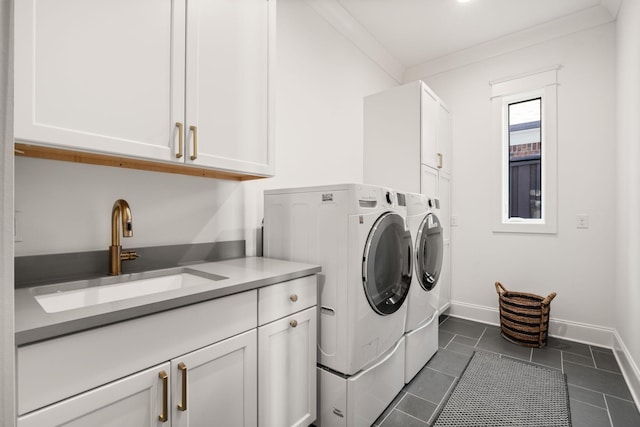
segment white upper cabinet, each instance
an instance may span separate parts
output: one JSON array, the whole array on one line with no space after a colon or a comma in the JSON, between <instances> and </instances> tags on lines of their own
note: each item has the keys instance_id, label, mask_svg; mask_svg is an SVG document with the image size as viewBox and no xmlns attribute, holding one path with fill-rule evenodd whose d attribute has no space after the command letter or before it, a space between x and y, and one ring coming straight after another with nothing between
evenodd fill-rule
<instances>
[{"instance_id":1,"label":"white upper cabinet","mask_svg":"<svg viewBox=\"0 0 640 427\"><path fill-rule=\"evenodd\" d=\"M448 173L451 173L450 142L450 114L446 107L439 99L423 82L421 85L422 94L421 99L421 125L422 133L421 137L422 147L422 163L430 167L438 169Z\"/></svg>"},{"instance_id":2,"label":"white upper cabinet","mask_svg":"<svg viewBox=\"0 0 640 427\"><path fill-rule=\"evenodd\" d=\"M432 186L421 187L421 182L425 177L424 165L434 170L426 173L437 176L441 172L451 174L451 144L450 115L448 109L437 95L422 81L416 81L365 97L364 102L364 157L363 170L365 183L391 187L402 191L421 192L433 196L437 195Z\"/></svg>"},{"instance_id":3,"label":"white upper cabinet","mask_svg":"<svg viewBox=\"0 0 640 427\"><path fill-rule=\"evenodd\" d=\"M421 163L435 169L438 168L438 123L437 119L438 115L438 101L435 95L424 85L421 85L421 112L420 116L421 136Z\"/></svg>"},{"instance_id":4,"label":"white upper cabinet","mask_svg":"<svg viewBox=\"0 0 640 427\"><path fill-rule=\"evenodd\" d=\"M451 114L445 105L439 102L438 107L438 117L437 140L437 151L436 155L437 161L437 167L443 172L451 174Z\"/></svg>"},{"instance_id":5,"label":"white upper cabinet","mask_svg":"<svg viewBox=\"0 0 640 427\"><path fill-rule=\"evenodd\" d=\"M17 140L78 150L139 157L158 160L171 160L176 137L175 122L183 122L184 102L181 86L173 83L177 76L184 78L184 36L177 30L172 32L173 21L181 19L184 30L184 14L177 16L180 5L170 0L115 0L107 2L96 0L61 0L54 2L42 0L27 0L15 2L15 136Z\"/></svg>"},{"instance_id":6,"label":"white upper cabinet","mask_svg":"<svg viewBox=\"0 0 640 427\"><path fill-rule=\"evenodd\" d=\"M273 54L268 47L275 34L275 0L189 0L187 14L187 53L186 104L187 162L228 170L242 170L258 174L273 174L272 127L268 121L273 117L269 84L273 69L270 65Z\"/></svg>"},{"instance_id":7,"label":"white upper cabinet","mask_svg":"<svg viewBox=\"0 0 640 427\"><path fill-rule=\"evenodd\" d=\"M270 82L273 76L273 44L275 40L275 0L135 0L114 0L107 2L96 0L24 0L15 3L15 137L17 141L59 148L166 162L194 164L204 167L265 176L273 175L273 103Z\"/></svg>"}]
</instances>

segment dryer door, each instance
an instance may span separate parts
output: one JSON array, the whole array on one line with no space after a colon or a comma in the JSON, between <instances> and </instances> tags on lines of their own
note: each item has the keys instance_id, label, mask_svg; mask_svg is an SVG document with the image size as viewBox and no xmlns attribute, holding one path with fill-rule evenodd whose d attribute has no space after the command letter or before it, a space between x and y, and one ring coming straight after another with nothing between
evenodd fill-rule
<instances>
[{"instance_id":1,"label":"dryer door","mask_svg":"<svg viewBox=\"0 0 640 427\"><path fill-rule=\"evenodd\" d=\"M429 213L424 218L418 230L416 242L416 272L420 285L427 291L432 290L436 285L440 276L443 258L443 230L439 220L435 214Z\"/></svg>"},{"instance_id":2,"label":"dryer door","mask_svg":"<svg viewBox=\"0 0 640 427\"><path fill-rule=\"evenodd\" d=\"M404 218L395 213L389 212L382 215L374 224L369 234L363 256L363 278L364 290L369 303L376 313L383 315L392 314L401 307L408 293L412 275L412 241L410 233L405 228Z\"/></svg>"}]
</instances>

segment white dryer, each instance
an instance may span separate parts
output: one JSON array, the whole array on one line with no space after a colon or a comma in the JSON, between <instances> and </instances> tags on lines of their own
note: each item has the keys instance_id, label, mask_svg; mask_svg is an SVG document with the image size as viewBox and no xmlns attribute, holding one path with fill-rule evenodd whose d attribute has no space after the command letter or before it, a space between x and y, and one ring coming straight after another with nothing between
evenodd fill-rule
<instances>
[{"instance_id":1,"label":"white dryer","mask_svg":"<svg viewBox=\"0 0 640 427\"><path fill-rule=\"evenodd\" d=\"M443 257L443 236L441 223L437 215L438 200L422 194L407 193L407 225L414 239L414 272L408 298L408 309L405 330L405 383L409 382L422 368L436 352L438 348L438 316L439 292L438 281L441 272Z\"/></svg>"},{"instance_id":2,"label":"white dryer","mask_svg":"<svg viewBox=\"0 0 640 427\"><path fill-rule=\"evenodd\" d=\"M412 275L412 240L405 223L406 205L404 194L378 187L356 184L337 185L264 191L264 257L320 264L323 270L319 275L318 370L320 390L317 426L370 426L403 387L404 355L404 335L408 294Z\"/></svg>"}]
</instances>

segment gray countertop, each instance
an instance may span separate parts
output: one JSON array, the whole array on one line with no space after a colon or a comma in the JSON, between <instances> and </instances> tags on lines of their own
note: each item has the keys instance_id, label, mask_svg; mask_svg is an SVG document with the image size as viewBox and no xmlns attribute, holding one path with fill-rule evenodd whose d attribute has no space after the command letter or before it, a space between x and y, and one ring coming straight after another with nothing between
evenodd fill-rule
<instances>
[{"instance_id":1,"label":"gray countertop","mask_svg":"<svg viewBox=\"0 0 640 427\"><path fill-rule=\"evenodd\" d=\"M257 257L247 257L206 263L168 269L81 281L19 289L15 290L15 337L17 345L22 345L159 312L232 294L247 291L320 272L321 266ZM47 313L37 301L35 297L39 295L83 287L111 284L180 273L189 273L216 280L206 285L179 289L53 313ZM221 281L218 276L224 277Z\"/></svg>"}]
</instances>

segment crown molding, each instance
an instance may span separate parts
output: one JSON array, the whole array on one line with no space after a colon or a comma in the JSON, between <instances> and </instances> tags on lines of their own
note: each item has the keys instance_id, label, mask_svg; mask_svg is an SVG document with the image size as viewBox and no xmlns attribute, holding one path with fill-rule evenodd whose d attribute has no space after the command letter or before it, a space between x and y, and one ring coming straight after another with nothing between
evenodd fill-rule
<instances>
[{"instance_id":1,"label":"crown molding","mask_svg":"<svg viewBox=\"0 0 640 427\"><path fill-rule=\"evenodd\" d=\"M335 29L350 41L360 50L372 60L396 81L401 84L405 71L405 67L339 4L338 0L305 0L307 4L329 23Z\"/></svg>"},{"instance_id":2,"label":"crown molding","mask_svg":"<svg viewBox=\"0 0 640 427\"><path fill-rule=\"evenodd\" d=\"M613 19L617 19L617 17L621 4L623 0L602 0L601 5L607 9L613 18Z\"/></svg>"},{"instance_id":3,"label":"crown molding","mask_svg":"<svg viewBox=\"0 0 640 427\"><path fill-rule=\"evenodd\" d=\"M602 5L587 9L513 34L466 49L451 54L407 69L405 73L403 81L407 82L422 79L469 65L558 38L612 22L616 19L611 13L609 8L604 6L605 2L613 7L616 2L619 6L620 0L603 0Z\"/></svg>"}]
</instances>

